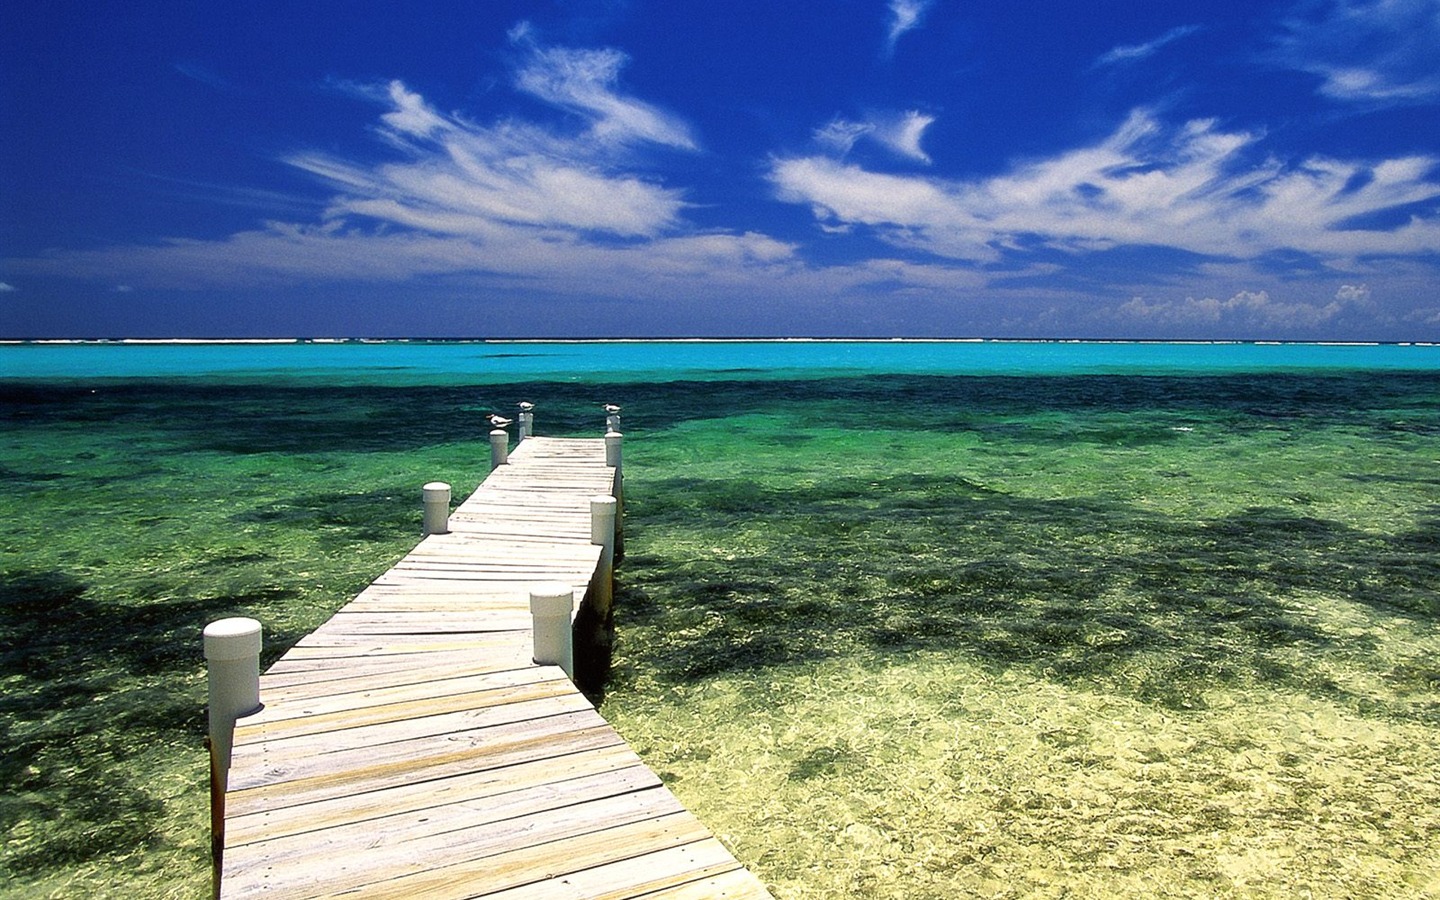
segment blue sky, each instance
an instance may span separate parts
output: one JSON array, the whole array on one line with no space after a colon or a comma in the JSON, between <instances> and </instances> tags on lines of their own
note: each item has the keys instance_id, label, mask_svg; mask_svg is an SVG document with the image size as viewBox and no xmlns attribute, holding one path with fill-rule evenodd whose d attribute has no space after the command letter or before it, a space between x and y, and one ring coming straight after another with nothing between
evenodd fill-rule
<instances>
[{"instance_id":1,"label":"blue sky","mask_svg":"<svg viewBox=\"0 0 1440 900\"><path fill-rule=\"evenodd\" d=\"M481 2L14 0L0 15L0 337L816 335L1440 340L1440 0L1302 0L1193 3L996 0L546 0Z\"/></svg>"}]
</instances>

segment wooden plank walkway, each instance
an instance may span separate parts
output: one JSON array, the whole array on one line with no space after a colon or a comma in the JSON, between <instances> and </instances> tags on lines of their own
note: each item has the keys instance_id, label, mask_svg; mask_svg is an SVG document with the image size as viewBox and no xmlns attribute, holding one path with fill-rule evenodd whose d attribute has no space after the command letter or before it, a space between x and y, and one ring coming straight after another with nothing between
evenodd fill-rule
<instances>
[{"instance_id":1,"label":"wooden plank walkway","mask_svg":"<svg viewBox=\"0 0 1440 900\"><path fill-rule=\"evenodd\" d=\"M768 898L766 890L666 789L557 667L533 664L528 591L536 582L570 582L582 597L603 552L590 542L590 496L610 493L614 477L600 440L529 438L450 517L451 534L432 536L278 661L261 679L262 711L239 720L226 798L222 896L231 900L254 897L319 898L331 897L538 900L557 898Z\"/></svg>"}]
</instances>

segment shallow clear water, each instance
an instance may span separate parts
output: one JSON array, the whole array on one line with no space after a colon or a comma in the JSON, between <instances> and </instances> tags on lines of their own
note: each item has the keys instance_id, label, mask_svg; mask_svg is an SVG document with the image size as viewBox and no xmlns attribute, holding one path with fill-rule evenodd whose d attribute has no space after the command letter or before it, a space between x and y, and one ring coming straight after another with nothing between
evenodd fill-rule
<instances>
[{"instance_id":1,"label":"shallow clear water","mask_svg":"<svg viewBox=\"0 0 1440 900\"><path fill-rule=\"evenodd\" d=\"M606 713L674 787L784 897L1107 896L1418 896L1440 876L1437 587L1440 583L1440 434L1433 377L1273 376L1204 378L884 379L814 388L799 405L686 424L636 444L629 457L631 523L616 683ZM874 409L903 388L915 392L892 430L845 428L848 408Z\"/></svg>"},{"instance_id":2,"label":"shallow clear water","mask_svg":"<svg viewBox=\"0 0 1440 900\"><path fill-rule=\"evenodd\" d=\"M1440 628L1440 374L1428 348L1222 345L1126 345L846 344L849 360L817 345L292 345L277 347L0 347L0 743L3 890L16 896L197 895L206 883L201 626L218 615L250 614L264 621L273 657L413 546L419 527L419 485L439 477L468 493L489 457L480 415L534 399L542 434L596 434L602 401L626 405L628 553L620 578L617 665L603 710L680 796L783 898L994 896L1419 896L1440 886Z\"/></svg>"}]
</instances>

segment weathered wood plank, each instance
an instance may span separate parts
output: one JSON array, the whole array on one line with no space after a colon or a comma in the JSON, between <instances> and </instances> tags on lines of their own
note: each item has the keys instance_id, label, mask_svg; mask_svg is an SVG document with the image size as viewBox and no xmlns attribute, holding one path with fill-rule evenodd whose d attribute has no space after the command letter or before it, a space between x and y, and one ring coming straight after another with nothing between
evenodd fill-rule
<instances>
[{"instance_id":1,"label":"weathered wood plank","mask_svg":"<svg viewBox=\"0 0 1440 900\"><path fill-rule=\"evenodd\" d=\"M506 630L524 630L531 627L529 605L522 605L511 595L503 595L494 609L456 607L448 610L422 612L413 610L387 608L378 610L352 609L337 615L333 623L333 630L340 633L362 634L367 627L379 627L385 629L385 633L407 633L401 629L408 628L412 634L435 634L451 632L494 631L493 620L513 621L519 623Z\"/></svg>"},{"instance_id":2,"label":"weathered wood plank","mask_svg":"<svg viewBox=\"0 0 1440 900\"><path fill-rule=\"evenodd\" d=\"M365 613L447 613L463 615L471 611L483 611L493 608L520 608L528 603L528 594L522 595L514 591L433 590L428 586L418 586L413 590L376 590L358 598L345 608L344 614Z\"/></svg>"},{"instance_id":3,"label":"weathered wood plank","mask_svg":"<svg viewBox=\"0 0 1440 900\"><path fill-rule=\"evenodd\" d=\"M392 697L442 696L446 693L564 679L563 671L555 667L529 666L492 672L487 666L468 664L469 660L457 657L448 662L431 661L403 667L393 666L360 670L310 669L292 670L277 675L273 671L262 677L260 689L267 702L261 714L279 717L290 715L308 715L311 710L325 711L329 705L349 702L352 695L362 696L365 702ZM256 719L246 716L243 723L248 724Z\"/></svg>"},{"instance_id":4,"label":"weathered wood plank","mask_svg":"<svg viewBox=\"0 0 1440 900\"><path fill-rule=\"evenodd\" d=\"M437 642L402 648L397 645L387 648L371 646L374 636L352 636L344 640L338 634L330 644L320 638L312 645L293 647L282 661L287 665L287 671L303 671L305 667L348 667L352 672L362 668L378 671L390 668L397 670L435 665L438 671L449 672L443 660L461 660L478 671L497 672L533 664L527 651L523 653L514 633L494 632L469 634L442 644Z\"/></svg>"},{"instance_id":5,"label":"weathered wood plank","mask_svg":"<svg viewBox=\"0 0 1440 900\"><path fill-rule=\"evenodd\" d=\"M498 769L537 759L556 757L624 744L609 725L582 726L575 720L556 717L490 728L485 734L473 733L444 747L444 742L430 741L432 752L410 758L393 754L373 765L362 752L340 762L356 764L349 772L333 760L331 766L286 766L244 778L227 793L227 813L244 814L270 807L279 808L490 769ZM419 749L420 742L398 747L401 751Z\"/></svg>"},{"instance_id":6,"label":"weathered wood plank","mask_svg":"<svg viewBox=\"0 0 1440 900\"><path fill-rule=\"evenodd\" d=\"M398 561L395 565L410 565L419 562L525 566L550 560L577 565L591 564L601 548L589 542L588 520L584 534L546 540L494 540L490 535L477 533L471 540L461 539L420 548Z\"/></svg>"},{"instance_id":7,"label":"weathered wood plank","mask_svg":"<svg viewBox=\"0 0 1440 900\"><path fill-rule=\"evenodd\" d=\"M441 598L451 602L461 602L470 601L478 605L485 605L495 598L502 598L506 595L527 597L535 582L529 580L464 582L459 580L407 578L388 583L378 581L370 586L355 599L362 602L400 598Z\"/></svg>"},{"instance_id":8,"label":"weathered wood plank","mask_svg":"<svg viewBox=\"0 0 1440 900\"><path fill-rule=\"evenodd\" d=\"M562 802L525 814L494 819L482 805L456 804L443 810L444 821L438 824L428 815L407 822L385 821L385 843L376 845L374 828L364 826L341 828L237 848L236 858L226 863L238 875L264 871L267 893L294 898L346 891L409 876L417 876L522 851L529 847L584 840L599 832L629 825L645 825L663 817L688 815L668 791L654 787L627 793L621 792L582 802ZM317 860L327 860L323 886L317 891L311 866ZM430 891L408 895L430 897Z\"/></svg>"},{"instance_id":9,"label":"weathered wood plank","mask_svg":"<svg viewBox=\"0 0 1440 900\"><path fill-rule=\"evenodd\" d=\"M322 651L344 648L350 650L353 656L375 655L380 656L447 651L467 651L503 655L514 649L514 640L503 635L490 635L479 633L461 638L450 635L412 635L403 640L381 640L361 635L348 635L322 626L293 647L287 656L297 652L303 657L309 650Z\"/></svg>"},{"instance_id":10,"label":"weathered wood plank","mask_svg":"<svg viewBox=\"0 0 1440 900\"><path fill-rule=\"evenodd\" d=\"M304 730L304 719L265 723L237 728L233 758L237 763L255 761L273 778L282 771L290 778L302 778L323 772L362 771L435 753L445 754L457 746L484 743L486 729L538 722L562 716L587 717L566 721L585 728L603 725L603 721L579 692L555 692L548 682L514 690L517 696L530 695L513 703L429 714L372 723L372 710L349 710L326 717L331 729L316 733Z\"/></svg>"},{"instance_id":11,"label":"weathered wood plank","mask_svg":"<svg viewBox=\"0 0 1440 900\"><path fill-rule=\"evenodd\" d=\"M464 713L471 720L481 710L544 699L575 696L575 692L568 680L560 679L508 685L456 693L447 692L443 687L431 693L422 693L412 686L407 691L367 692L360 695L350 694L324 702L311 701L286 706L272 705L259 714L246 718L235 732L236 745L280 741L307 735L332 735L336 731ZM371 731L364 738L375 741L381 736ZM326 746L344 746L339 741ZM374 697L379 692L385 699Z\"/></svg>"},{"instance_id":12,"label":"weathered wood plank","mask_svg":"<svg viewBox=\"0 0 1440 900\"><path fill-rule=\"evenodd\" d=\"M232 846L317 831L342 824L367 822L405 815L425 815L429 810L455 803L485 800L497 810L513 808L518 799L527 801L533 791L568 792L571 787L582 788L592 779L603 780L604 785L637 789L659 785L659 779L641 763L627 745L618 744L572 754L526 761L499 769L488 769L291 806L232 816L227 827L227 839Z\"/></svg>"},{"instance_id":13,"label":"weathered wood plank","mask_svg":"<svg viewBox=\"0 0 1440 900\"><path fill-rule=\"evenodd\" d=\"M743 869L730 853L717 840L709 839L649 854L639 859L621 861L497 892L475 895L486 900L631 900L635 898L674 900L766 900L771 897L755 876Z\"/></svg>"},{"instance_id":14,"label":"weathered wood plank","mask_svg":"<svg viewBox=\"0 0 1440 900\"><path fill-rule=\"evenodd\" d=\"M690 813L679 813L587 833L571 839L518 848L420 872L408 873L366 885L362 896L376 900L424 897L428 900L462 900L513 887L561 877L597 866L629 859L709 839L710 835ZM343 893L334 891L314 896L337 897Z\"/></svg>"}]
</instances>

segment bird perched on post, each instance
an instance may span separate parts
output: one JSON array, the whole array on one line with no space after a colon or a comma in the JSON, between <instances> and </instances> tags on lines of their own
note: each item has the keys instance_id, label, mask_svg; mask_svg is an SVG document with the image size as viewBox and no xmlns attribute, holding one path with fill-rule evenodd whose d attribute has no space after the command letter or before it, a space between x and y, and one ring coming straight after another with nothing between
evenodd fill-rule
<instances>
[{"instance_id":1,"label":"bird perched on post","mask_svg":"<svg viewBox=\"0 0 1440 900\"><path fill-rule=\"evenodd\" d=\"M621 410L622 406L606 403L603 408L606 413L612 415L618 414Z\"/></svg>"},{"instance_id":2,"label":"bird perched on post","mask_svg":"<svg viewBox=\"0 0 1440 900\"><path fill-rule=\"evenodd\" d=\"M502 429L508 425L512 424L513 420L494 414L490 414L488 419L492 427Z\"/></svg>"},{"instance_id":3,"label":"bird perched on post","mask_svg":"<svg viewBox=\"0 0 1440 900\"><path fill-rule=\"evenodd\" d=\"M531 412L534 408L534 403L526 401L520 401L517 405L522 412Z\"/></svg>"}]
</instances>

